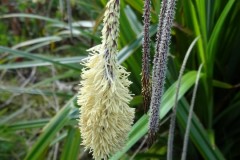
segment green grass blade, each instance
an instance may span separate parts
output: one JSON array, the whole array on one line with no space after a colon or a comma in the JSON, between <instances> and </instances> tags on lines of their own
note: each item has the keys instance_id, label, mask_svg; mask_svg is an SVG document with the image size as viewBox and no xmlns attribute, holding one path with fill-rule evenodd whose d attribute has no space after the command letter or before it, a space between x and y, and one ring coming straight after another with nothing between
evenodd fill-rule
<instances>
[{"instance_id":1,"label":"green grass blade","mask_svg":"<svg viewBox=\"0 0 240 160\"><path fill-rule=\"evenodd\" d=\"M76 96L74 97L68 101L68 103L56 114L44 128L41 135L40 136L37 140L36 142L30 150L25 158L25 160L38 160L48 146L49 145L56 134L56 133L60 131L65 124L69 118L68 119L68 115L72 107L75 99L76 99Z\"/></svg>"},{"instance_id":2,"label":"green grass blade","mask_svg":"<svg viewBox=\"0 0 240 160\"><path fill-rule=\"evenodd\" d=\"M19 87L7 86L0 86L0 91L3 92L10 92L14 94L28 94L41 95L54 96L54 95L66 97L72 97L73 95L72 93L62 92L55 92L43 90L38 89L24 88Z\"/></svg>"},{"instance_id":3,"label":"green grass blade","mask_svg":"<svg viewBox=\"0 0 240 160\"><path fill-rule=\"evenodd\" d=\"M142 26L138 19L137 19L136 15L133 11L129 6L126 6L125 10L124 8L125 13L127 16L127 18L131 26L131 28L134 28L134 32L138 35L139 34L141 34L142 30Z\"/></svg>"},{"instance_id":4,"label":"green grass blade","mask_svg":"<svg viewBox=\"0 0 240 160\"><path fill-rule=\"evenodd\" d=\"M48 66L53 64L53 63L45 61L42 61L37 60L33 61L29 61L23 62L13 63L2 65L0 65L0 70L9 69L13 69L26 68L33 67ZM77 57L72 57L56 58L51 58L52 61L62 64L66 64L79 63L83 60L81 59L87 58L84 56L75 56ZM78 66L79 66L79 64L75 65Z\"/></svg>"},{"instance_id":5,"label":"green grass blade","mask_svg":"<svg viewBox=\"0 0 240 160\"><path fill-rule=\"evenodd\" d=\"M143 1L135 0L134 1L130 0L126 0L126 2L132 6L134 8L141 13L142 13L143 5Z\"/></svg>"},{"instance_id":6,"label":"green grass blade","mask_svg":"<svg viewBox=\"0 0 240 160\"><path fill-rule=\"evenodd\" d=\"M5 18L14 18L16 17L29 18L37 19L47 21L53 23L60 23L64 24L64 23L58 20L50 18L37 15L31 14L19 13L15 13L13 14L7 14L0 16L0 19Z\"/></svg>"},{"instance_id":7,"label":"green grass blade","mask_svg":"<svg viewBox=\"0 0 240 160\"><path fill-rule=\"evenodd\" d=\"M17 49L23 47L29 46L35 44L43 42L50 42L48 43L60 41L63 39L61 37L57 36L47 36L49 37L44 37L33 39L26 41L20 43L12 47L12 49Z\"/></svg>"},{"instance_id":8,"label":"green grass blade","mask_svg":"<svg viewBox=\"0 0 240 160\"><path fill-rule=\"evenodd\" d=\"M15 123L8 125L8 127L9 129L14 131L25 129L35 128L39 128L44 126L51 120L49 119L40 119L38 120L24 121Z\"/></svg>"},{"instance_id":9,"label":"green grass blade","mask_svg":"<svg viewBox=\"0 0 240 160\"><path fill-rule=\"evenodd\" d=\"M32 53L32 54L22 51L16 50L11 49L7 47L0 46L0 52L5 52L13 54L18 56L27 58L37 60L39 60L52 63L53 64L57 65L71 69L79 71L81 69L73 65L66 64L60 63L51 59L41 55L37 55Z\"/></svg>"},{"instance_id":10,"label":"green grass blade","mask_svg":"<svg viewBox=\"0 0 240 160\"><path fill-rule=\"evenodd\" d=\"M201 38L201 34L202 34L200 29L200 25L197 18L197 14L193 4L191 4L193 3L189 1L188 3L190 3L189 5L190 9L191 13L190 11L192 17L192 21L194 28L194 29L196 36L200 36L200 38L197 43L198 50L199 52L199 56L201 60L201 62L205 64L207 57L206 57L207 55L205 54L206 50L205 46L206 46L204 41L202 37Z\"/></svg>"},{"instance_id":11,"label":"green grass blade","mask_svg":"<svg viewBox=\"0 0 240 160\"><path fill-rule=\"evenodd\" d=\"M228 83L216 80L213 80L213 86L220 88L229 89L234 88L234 86Z\"/></svg>"},{"instance_id":12,"label":"green grass blade","mask_svg":"<svg viewBox=\"0 0 240 160\"><path fill-rule=\"evenodd\" d=\"M221 39L219 39L220 33L224 27L223 26L224 23L227 17L227 16L235 2L235 0L229 0L221 14L213 30L210 38L209 41L207 49L209 56L210 56L208 60L208 65L210 66L215 58L214 57L216 53L216 49L217 49L219 43L217 42Z\"/></svg>"},{"instance_id":13,"label":"green grass blade","mask_svg":"<svg viewBox=\"0 0 240 160\"><path fill-rule=\"evenodd\" d=\"M61 160L78 160L78 156L80 148L80 144L81 140L80 135L79 128L70 128L64 145L63 152L61 156Z\"/></svg>"}]
</instances>

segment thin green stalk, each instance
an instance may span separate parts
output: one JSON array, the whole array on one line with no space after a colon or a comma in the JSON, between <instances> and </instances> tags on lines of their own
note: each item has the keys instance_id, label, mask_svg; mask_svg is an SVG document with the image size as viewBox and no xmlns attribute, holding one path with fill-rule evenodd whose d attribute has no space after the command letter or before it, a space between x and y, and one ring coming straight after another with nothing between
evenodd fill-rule
<instances>
[{"instance_id":1,"label":"thin green stalk","mask_svg":"<svg viewBox=\"0 0 240 160\"><path fill-rule=\"evenodd\" d=\"M198 37L194 39L194 40L191 44L187 52L183 61L183 63L180 70L176 90L175 102L173 108L173 112L171 116L170 127L169 132L168 143L168 147L167 158L168 160L172 160L172 155L173 147L174 137L175 125L177 109L178 100L180 87L183 73L184 73L185 67L190 54L192 50L192 49L199 38L200 37Z\"/></svg>"},{"instance_id":2,"label":"thin green stalk","mask_svg":"<svg viewBox=\"0 0 240 160\"><path fill-rule=\"evenodd\" d=\"M193 97L192 95L191 103L190 107L189 114L187 122L187 126L184 138L183 148L181 160L185 160L186 159L187 147L189 138L189 134L191 125L191 123L193 112L194 105L196 97L197 90L200 77L200 75L203 64L201 64L198 70L197 76L193 92Z\"/></svg>"}]
</instances>

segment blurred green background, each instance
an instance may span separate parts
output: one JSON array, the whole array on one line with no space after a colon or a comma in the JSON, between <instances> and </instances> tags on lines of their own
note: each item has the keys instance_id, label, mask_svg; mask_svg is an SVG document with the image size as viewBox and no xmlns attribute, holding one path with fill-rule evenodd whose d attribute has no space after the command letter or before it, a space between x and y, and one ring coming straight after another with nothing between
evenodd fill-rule
<instances>
[{"instance_id":1,"label":"blurred green background","mask_svg":"<svg viewBox=\"0 0 240 160\"><path fill-rule=\"evenodd\" d=\"M81 145L80 134L77 123L79 115L76 103L76 95L82 66L79 64L83 58L87 57L86 49L100 43L101 39L102 20L107 0L1 0L0 5L0 160L18 160L22 159L31 160L66 160L91 159L91 155ZM172 35L166 85L160 115L162 124L155 143L151 148L147 148L146 144L141 145L147 132L148 116L144 114L141 93L141 86L142 28L143 0L121 0L119 51L118 58L131 74L129 78L133 83L130 88L134 96L130 106L136 108L136 114L135 123L129 135L129 140L123 149L111 157L111 159L144 159L157 160L166 159L167 141L169 126L169 116L174 103L175 87L179 71L184 57L192 41L198 36L200 37L192 52L187 64L180 90L180 100L178 105L177 122L173 159L180 159L190 101L198 67L203 63L200 85L198 90L190 134L190 140L186 159L195 160L221 160L225 159L232 160L240 159L240 75L240 1L236 0L178 0ZM161 5L161 0L152 0L151 33L151 59L153 59L158 18Z\"/></svg>"}]
</instances>

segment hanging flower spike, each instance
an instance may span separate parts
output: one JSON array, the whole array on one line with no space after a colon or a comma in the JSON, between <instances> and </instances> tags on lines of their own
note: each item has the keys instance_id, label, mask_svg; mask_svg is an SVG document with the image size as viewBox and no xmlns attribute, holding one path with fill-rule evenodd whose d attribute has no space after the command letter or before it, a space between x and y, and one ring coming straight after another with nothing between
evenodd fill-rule
<instances>
[{"instance_id":1,"label":"hanging flower spike","mask_svg":"<svg viewBox=\"0 0 240 160\"><path fill-rule=\"evenodd\" d=\"M162 0L161 12L160 13L158 27L156 45L156 49L154 59L153 69L152 82L152 94L150 108L150 118L149 122L148 141L149 146L155 141L157 132L158 132L159 128L159 117L161 105L161 101L163 94L166 75L167 70L168 54L171 36L170 31L171 33L171 28L172 26L175 13L175 4L176 0Z\"/></svg>"},{"instance_id":2,"label":"hanging flower spike","mask_svg":"<svg viewBox=\"0 0 240 160\"><path fill-rule=\"evenodd\" d=\"M149 0L145 0L144 7L144 16L143 14L144 20L143 19L144 24L143 37L142 47L143 45L142 68L142 77L141 81L142 85L142 92L144 108L144 112L147 113L148 110L150 105L151 99L151 83L150 64L150 25L150 17L151 1Z\"/></svg>"},{"instance_id":3,"label":"hanging flower spike","mask_svg":"<svg viewBox=\"0 0 240 160\"><path fill-rule=\"evenodd\" d=\"M82 143L86 149L90 149L95 159L107 159L110 155L115 153L121 149L124 146L134 118L135 109L129 107L128 105L132 97L128 89L131 83L128 79L129 73L124 70L126 69L117 63L117 40L119 32L119 6L120 8L119 0L110 0L107 5L106 11L104 17L104 26L102 32L102 44L94 47L88 50L91 55L84 63L85 67L82 72L81 76L82 80L80 83L81 87L79 91L78 104L81 106L80 111L80 120L79 122L82 139Z\"/></svg>"}]
</instances>

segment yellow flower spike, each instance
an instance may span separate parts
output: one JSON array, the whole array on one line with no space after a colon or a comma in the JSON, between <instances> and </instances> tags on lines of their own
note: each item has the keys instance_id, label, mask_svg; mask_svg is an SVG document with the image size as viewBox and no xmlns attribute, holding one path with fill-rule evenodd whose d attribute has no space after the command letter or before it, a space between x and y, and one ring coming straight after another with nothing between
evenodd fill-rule
<instances>
[{"instance_id":1,"label":"yellow flower spike","mask_svg":"<svg viewBox=\"0 0 240 160\"><path fill-rule=\"evenodd\" d=\"M117 63L117 39L119 32L119 6L120 8L119 0L109 0L103 21L104 25L102 32L102 44L89 49L90 55L84 63L85 67L82 72L81 76L82 80L80 83L81 88L79 89L78 104L81 106L80 111L80 119L79 123L82 139L82 143L86 149L90 149L95 159L107 159L112 154L120 150L124 145L127 139L127 137L132 125L134 117L135 109L129 107L128 105L132 98L132 96L128 89L131 83L128 79L129 73L124 70L126 69Z\"/></svg>"}]
</instances>

